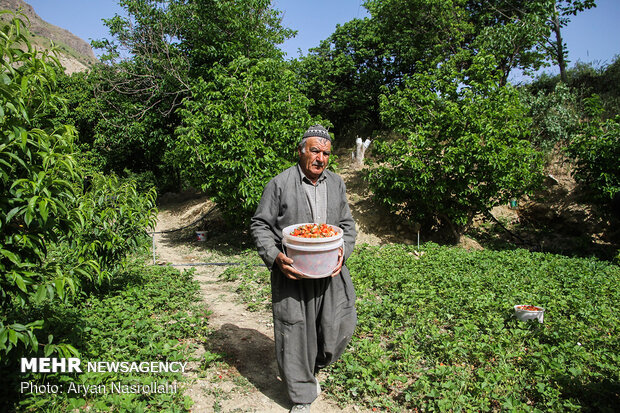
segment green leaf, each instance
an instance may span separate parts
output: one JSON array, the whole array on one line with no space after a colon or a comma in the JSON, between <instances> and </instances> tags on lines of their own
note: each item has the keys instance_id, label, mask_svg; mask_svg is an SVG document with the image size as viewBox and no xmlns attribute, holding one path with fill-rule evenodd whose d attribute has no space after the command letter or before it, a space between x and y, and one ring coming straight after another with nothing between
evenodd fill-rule
<instances>
[{"instance_id":1,"label":"green leaf","mask_svg":"<svg viewBox=\"0 0 620 413\"><path fill-rule=\"evenodd\" d=\"M7 223L19 212L22 207L13 207L9 212L6 217L6 221Z\"/></svg>"},{"instance_id":2,"label":"green leaf","mask_svg":"<svg viewBox=\"0 0 620 413\"><path fill-rule=\"evenodd\" d=\"M56 293L60 298L64 297L65 289L65 280L64 276L60 275L62 276L57 277L54 282L54 286L56 291Z\"/></svg>"},{"instance_id":3,"label":"green leaf","mask_svg":"<svg viewBox=\"0 0 620 413\"><path fill-rule=\"evenodd\" d=\"M28 292L26 285L23 278L18 273L14 273L13 276L15 282L19 289L26 293Z\"/></svg>"},{"instance_id":4,"label":"green leaf","mask_svg":"<svg viewBox=\"0 0 620 413\"><path fill-rule=\"evenodd\" d=\"M0 329L0 349L5 349L6 347L6 343L8 340L9 330L7 327L3 326L1 326Z\"/></svg>"},{"instance_id":5,"label":"green leaf","mask_svg":"<svg viewBox=\"0 0 620 413\"><path fill-rule=\"evenodd\" d=\"M28 211L33 212L35 211L36 203L39 196L35 195L36 196L31 197L28 202Z\"/></svg>"},{"instance_id":6,"label":"green leaf","mask_svg":"<svg viewBox=\"0 0 620 413\"><path fill-rule=\"evenodd\" d=\"M9 341L12 345L16 345L18 340L18 336L14 329L9 328L8 331L8 337Z\"/></svg>"},{"instance_id":7,"label":"green leaf","mask_svg":"<svg viewBox=\"0 0 620 413\"><path fill-rule=\"evenodd\" d=\"M46 199L42 199L39 203L39 213L40 213L44 223L47 222L48 214L48 210L47 208L48 202Z\"/></svg>"},{"instance_id":8,"label":"green leaf","mask_svg":"<svg viewBox=\"0 0 620 413\"><path fill-rule=\"evenodd\" d=\"M49 357L54 351L55 346L54 345L46 344L44 347L44 355L45 357Z\"/></svg>"},{"instance_id":9,"label":"green leaf","mask_svg":"<svg viewBox=\"0 0 620 413\"><path fill-rule=\"evenodd\" d=\"M24 223L29 227L34 218L34 215L31 210L26 210L25 214L24 215Z\"/></svg>"},{"instance_id":10,"label":"green leaf","mask_svg":"<svg viewBox=\"0 0 620 413\"><path fill-rule=\"evenodd\" d=\"M18 256L12 252L4 249L0 249L0 254L1 254L6 257L14 264L18 266L22 265L21 264L21 262Z\"/></svg>"},{"instance_id":11,"label":"green leaf","mask_svg":"<svg viewBox=\"0 0 620 413\"><path fill-rule=\"evenodd\" d=\"M46 297L46 290L47 292L46 285L42 284L38 286L34 299L35 303L40 304Z\"/></svg>"}]
</instances>

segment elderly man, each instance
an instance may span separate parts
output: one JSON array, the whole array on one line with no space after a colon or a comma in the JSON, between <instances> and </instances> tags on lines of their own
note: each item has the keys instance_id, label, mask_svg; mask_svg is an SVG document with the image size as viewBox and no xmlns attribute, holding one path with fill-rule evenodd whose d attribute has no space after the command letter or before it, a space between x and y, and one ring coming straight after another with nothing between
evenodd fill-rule
<instances>
[{"instance_id":1,"label":"elderly man","mask_svg":"<svg viewBox=\"0 0 620 413\"><path fill-rule=\"evenodd\" d=\"M344 182L338 175L326 169L331 151L331 138L327 130L319 124L306 130L298 147L299 162L276 176L266 185L259 205L251 221L251 231L260 256L271 271L272 300L276 353L280 374L287 387L290 398L294 404L290 412L308 412L311 404L321 391L315 375L319 369L332 363L338 359L351 339L357 320L355 308L355 294L348 268L343 264L353 251L356 236L355 225L346 198ZM282 229L290 225L306 222L326 223L338 226L344 230L344 244L339 256L339 263L330 277L315 279L307 278L292 266L293 260L285 255L282 249Z\"/></svg>"}]
</instances>

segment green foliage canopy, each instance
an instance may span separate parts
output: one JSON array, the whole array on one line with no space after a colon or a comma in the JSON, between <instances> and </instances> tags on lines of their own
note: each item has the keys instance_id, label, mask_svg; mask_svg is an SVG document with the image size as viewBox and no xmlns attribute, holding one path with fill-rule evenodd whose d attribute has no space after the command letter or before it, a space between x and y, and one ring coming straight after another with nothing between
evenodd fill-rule
<instances>
[{"instance_id":1,"label":"green foliage canopy","mask_svg":"<svg viewBox=\"0 0 620 413\"><path fill-rule=\"evenodd\" d=\"M566 145L574 138L581 128L579 105L576 94L565 83L557 83L555 89L549 93L540 90L534 94L527 90L522 90L522 96L524 103L529 109L529 116L533 119L531 141L537 148L549 153L559 144Z\"/></svg>"},{"instance_id":2,"label":"green foliage canopy","mask_svg":"<svg viewBox=\"0 0 620 413\"><path fill-rule=\"evenodd\" d=\"M311 111L331 120L341 136L346 130L370 128L379 123L377 95L379 95L381 86L391 77L387 51L381 38L376 32L376 26L371 19L354 19L337 28L329 38L321 42L320 46L310 50L308 56L302 58L295 67L300 76L302 89L306 95L312 99Z\"/></svg>"},{"instance_id":3,"label":"green foliage canopy","mask_svg":"<svg viewBox=\"0 0 620 413\"><path fill-rule=\"evenodd\" d=\"M515 89L500 85L500 77L495 70L495 63L493 57L478 55L464 77L455 67L455 62L448 62L438 70L412 76L405 80L402 88L392 93L387 93L381 97L381 112L385 122L402 137L377 143L374 150L379 166L369 171L370 184L376 196L394 211L415 222L432 222L438 220L449 227L457 240L476 215L531 190L541 181L542 158L528 141L530 121Z\"/></svg>"},{"instance_id":4,"label":"green foliage canopy","mask_svg":"<svg viewBox=\"0 0 620 413\"><path fill-rule=\"evenodd\" d=\"M5 314L14 306L23 307L32 302L40 302L46 298L61 297L76 290L75 280L64 272L62 268L46 260L47 244L58 239L60 234L74 230L76 220L71 207L77 196L73 183L79 182L76 163L72 156L75 129L64 127L43 129L32 126L35 122L45 124L39 114L63 104L54 90L56 80L55 69L60 63L52 56L36 51L29 43L23 21L15 17L0 30L0 51L2 55L0 78L0 196L0 288L2 299L0 321L0 350L7 352L21 344L31 351L37 351L38 341L33 331L42 327L42 319L19 324Z\"/></svg>"},{"instance_id":5,"label":"green foliage canopy","mask_svg":"<svg viewBox=\"0 0 620 413\"><path fill-rule=\"evenodd\" d=\"M254 212L266 182L295 161L296 146L306 127L313 122L307 111L309 100L298 91L296 75L287 68L287 63L272 59L252 60L240 57L227 66L218 65L213 68L209 76L212 81L198 81L193 91L194 99L188 99L180 112L185 126L179 129L176 152L180 166L190 182L211 194L227 218L234 223L244 222Z\"/></svg>"},{"instance_id":6,"label":"green foliage canopy","mask_svg":"<svg viewBox=\"0 0 620 413\"><path fill-rule=\"evenodd\" d=\"M590 117L589 121L584 123L582 127L582 133L575 137L567 148L567 152L576 161L575 179L586 184L595 194L598 199L609 202L620 190L620 116L606 120L602 119L603 109L600 97L596 95L586 100L586 110Z\"/></svg>"},{"instance_id":7,"label":"green foliage canopy","mask_svg":"<svg viewBox=\"0 0 620 413\"><path fill-rule=\"evenodd\" d=\"M487 1L483 2L467 0L391 0L381 1L369 0L364 3L370 14L370 18L352 20L336 28L335 32L305 57L301 58L300 72L306 80L303 85L305 93L314 100L313 113L325 114L333 120L338 133L353 127L365 132L384 129L379 114L379 97L382 87L386 86L391 89L398 87L406 76L434 69L464 50L470 52L470 60L461 60L458 70L465 71L472 63L472 58L478 53L492 54L500 74L500 84L506 84L511 71L518 68L526 72L536 70L545 65L548 57L543 46L549 37L550 27L546 24L553 12L553 0Z\"/></svg>"},{"instance_id":8,"label":"green foliage canopy","mask_svg":"<svg viewBox=\"0 0 620 413\"><path fill-rule=\"evenodd\" d=\"M106 171L121 173L127 168L136 173L153 174L159 187L168 190L178 190L189 184L195 184L198 179L184 160L179 164L175 161L176 135L186 133L177 129L191 127L192 123L185 123L178 109L205 102L205 97L199 95L207 84L222 84L216 79L219 68L226 67L238 58L282 60L283 53L276 46L294 33L282 26L280 13L271 7L271 2L267 0L236 1L226 0L123 0L119 3L125 10L124 16L116 16L106 21L113 39L95 42L95 46L105 50L104 64L97 68L91 79L96 85L94 92L103 116L94 129L93 150L101 159ZM210 187L214 193L228 191L229 187L219 187L214 183Z\"/></svg>"},{"instance_id":9,"label":"green foliage canopy","mask_svg":"<svg viewBox=\"0 0 620 413\"><path fill-rule=\"evenodd\" d=\"M281 25L281 12L271 7L272 0L250 0L242 1L220 0L200 0L180 1L170 1L168 7L189 18L182 20L178 32L179 44L184 53L188 56L192 73L196 75L203 75L216 63L225 65L238 58L243 57L254 59L282 59L283 53L277 46L296 33Z\"/></svg>"},{"instance_id":10,"label":"green foliage canopy","mask_svg":"<svg viewBox=\"0 0 620 413\"><path fill-rule=\"evenodd\" d=\"M135 248L147 227L154 223L154 190L145 196L136 192L133 184L120 184L114 179L95 178L85 185L83 172L74 158L75 128L59 124L50 114L62 110L64 102L57 93L56 73L60 66L58 60L47 52L38 52L31 47L22 21L17 17L0 29L0 49L2 56L0 71L0 218L0 349L0 357L16 351L38 353L39 339L36 332L44 326L44 319L31 319L29 310L45 302L73 300L83 289L96 287L116 274L127 254ZM53 344L51 335L44 350L46 356L57 351L64 356L76 353L69 343ZM111 196L119 203L111 205Z\"/></svg>"}]
</instances>

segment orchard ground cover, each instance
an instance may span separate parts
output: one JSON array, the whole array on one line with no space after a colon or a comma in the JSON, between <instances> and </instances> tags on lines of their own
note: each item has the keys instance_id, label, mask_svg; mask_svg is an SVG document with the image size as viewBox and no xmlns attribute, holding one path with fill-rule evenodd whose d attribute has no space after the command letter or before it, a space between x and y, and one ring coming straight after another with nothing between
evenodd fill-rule
<instances>
[{"instance_id":1,"label":"orchard ground cover","mask_svg":"<svg viewBox=\"0 0 620 413\"><path fill-rule=\"evenodd\" d=\"M358 247L348 262L357 291L358 328L348 351L323 377L326 390L343 403L365 405L379 410L478 411L610 411L620 403L620 320L616 306L620 299L620 267L592 258L570 258L558 255L521 250L503 251L470 251L428 243L421 246L422 255L414 247L398 244ZM267 272L255 267L227 269L225 279L240 277L251 287L238 290L251 308L259 309L257 302L269 302L269 288L262 280ZM513 307L517 304L532 304L546 308L544 323L516 321Z\"/></svg>"},{"instance_id":2,"label":"orchard ground cover","mask_svg":"<svg viewBox=\"0 0 620 413\"><path fill-rule=\"evenodd\" d=\"M524 250L467 252L461 249L425 243L416 254L416 248L399 244L379 246L360 245L349 261L358 295L359 326L354 340L342 360L320 376L327 396L347 405L386 411L445 410L524 411L610 410L618 400L618 316L612 312L618 300L618 267L603 261L529 252ZM193 312L175 322L164 304L189 306L197 275L181 275L169 268L154 268L162 276L134 272L78 308L96 313L87 317L90 329L79 337L93 336L87 354L100 354L102 359L136 358L176 353L183 360L194 358L189 337L199 335L205 320L191 321L205 312ZM210 260L248 262L248 267L230 266L219 277L232 281L248 307L269 317L269 272L258 266L260 259L239 234L225 233L214 225L205 244L182 240L160 244L155 252L163 254L166 243L193 250L166 258L183 261L194 257L203 262L201 254L225 254ZM260 406L260 394L274 395L265 389L275 381L261 382L242 368L239 375L228 372L244 365L234 360L243 352L231 352L232 344L213 343L231 329L229 321L219 327L219 333L203 340L212 344L207 348L222 354L206 353L201 371L215 401L204 405L215 410L216 406ZM46 408L61 410L81 406L99 409L158 410L187 409L192 402L181 396L133 397L129 395L112 399L99 396L88 398L31 399L20 406L21 410ZM545 324L517 322L513 317L513 304L536 304L546 308ZM264 333L249 336L261 338L261 358L254 363L264 366L272 352L272 343ZM229 400L222 392L226 381L246 378L245 382ZM227 338L248 339L237 343L241 349L256 345L239 332ZM68 320L64 328L75 320L68 311L54 320ZM141 289L147 291L145 298L135 299L141 293L133 288L150 279ZM222 252L221 247L226 239L238 241ZM117 288L127 281L129 287L126 293ZM208 327L218 329L216 325L211 316ZM56 335L70 337L71 329ZM203 283L202 287L217 290L214 285ZM156 334L146 337L141 336L152 329ZM251 326L237 330L249 334ZM84 343L78 342L80 351L86 352ZM133 318L138 326L147 326L134 331ZM218 356L214 368L209 359ZM243 362L252 362L250 355ZM257 385L257 392L248 386Z\"/></svg>"},{"instance_id":3,"label":"orchard ground cover","mask_svg":"<svg viewBox=\"0 0 620 413\"><path fill-rule=\"evenodd\" d=\"M198 302L198 284L193 278L193 271L180 272L172 267L145 266L134 262L129 269L118 277L103 291L75 304L44 304L33 310L46 314L51 326L48 333L73 344L83 365L88 361L135 362L168 361L191 362L197 344L209 333L207 325L208 309ZM56 373L48 374L19 374L19 365L6 366L7 376L3 376L3 410L64 412L76 409L89 409L95 411L188 411L192 404L190 397L184 394L186 379L179 373L112 373L86 372L79 374ZM149 385L155 381L161 384L176 385L177 392L164 393L130 392L122 394L112 391L111 382L126 385ZM62 386L63 390L55 394L26 392L20 396L20 383L26 381L38 386L46 384ZM106 388L106 392L82 394L69 392L70 384L91 386L96 389Z\"/></svg>"}]
</instances>

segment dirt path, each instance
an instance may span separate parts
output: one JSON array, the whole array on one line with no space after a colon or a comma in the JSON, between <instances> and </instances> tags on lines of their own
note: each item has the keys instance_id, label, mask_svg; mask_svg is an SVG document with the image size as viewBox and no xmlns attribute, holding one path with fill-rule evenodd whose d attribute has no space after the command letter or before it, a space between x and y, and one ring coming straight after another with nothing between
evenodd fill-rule
<instances>
[{"instance_id":1,"label":"dirt path","mask_svg":"<svg viewBox=\"0 0 620 413\"><path fill-rule=\"evenodd\" d=\"M202 300L212 312L209 323L214 332L204 346L199 349L197 356L202 360L206 352L225 354L225 360L213 363L206 369L200 367L200 362L192 362L189 374L190 384L186 392L194 401L193 412L287 412L291 405L282 382L278 378L274 350L272 315L266 311L250 312L240 303L231 283L219 280L218 276L226 270L227 266L196 265L195 278L200 284ZM155 235L155 247L156 259L159 264L178 264L212 262L231 262L236 257L220 244L215 249L208 243L194 241L195 227L180 231ZM164 201L160 208L156 232L184 227L206 212L210 206L205 198L182 199L177 198ZM364 410L353 406L342 409L323 394L312 405L313 412L358 412Z\"/></svg>"}]
</instances>

